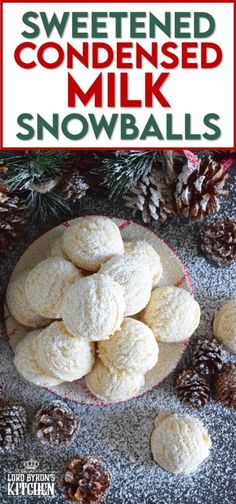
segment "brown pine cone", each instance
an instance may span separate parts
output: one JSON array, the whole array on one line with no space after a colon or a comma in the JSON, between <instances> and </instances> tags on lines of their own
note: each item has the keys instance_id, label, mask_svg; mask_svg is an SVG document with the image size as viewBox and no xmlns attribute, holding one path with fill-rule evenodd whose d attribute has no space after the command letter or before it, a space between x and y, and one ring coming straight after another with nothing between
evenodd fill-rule
<instances>
[{"instance_id":1,"label":"brown pine cone","mask_svg":"<svg viewBox=\"0 0 236 504\"><path fill-rule=\"evenodd\" d=\"M62 485L65 489L67 499L71 501L75 501L81 504L89 504L93 502L99 502L103 499L105 492L108 488L110 486L111 476L104 462L99 457L93 456L87 456L74 459L69 462L62 476Z\"/></svg>"},{"instance_id":2,"label":"brown pine cone","mask_svg":"<svg viewBox=\"0 0 236 504\"><path fill-rule=\"evenodd\" d=\"M0 159L0 174L6 174L8 171L7 165L6 167L1 161Z\"/></svg>"},{"instance_id":3,"label":"brown pine cone","mask_svg":"<svg viewBox=\"0 0 236 504\"><path fill-rule=\"evenodd\" d=\"M230 407L236 409L236 362L227 362L229 363L224 363L221 372L217 375L215 383L215 387L216 395L217 399L222 402L225 406Z\"/></svg>"},{"instance_id":4,"label":"brown pine cone","mask_svg":"<svg viewBox=\"0 0 236 504\"><path fill-rule=\"evenodd\" d=\"M69 172L66 172L60 185L59 189L63 194L64 197L70 202L74 204L84 197L86 193L89 188L89 186L84 177L82 177L77 169L75 169Z\"/></svg>"},{"instance_id":5,"label":"brown pine cone","mask_svg":"<svg viewBox=\"0 0 236 504\"><path fill-rule=\"evenodd\" d=\"M217 212L220 208L218 195L226 193L223 189L227 176L222 169L222 165L210 157L201 158L197 163L195 159L192 164L190 159L178 175L175 188L175 192L176 210L179 215L195 220L200 220L213 213Z\"/></svg>"},{"instance_id":6,"label":"brown pine cone","mask_svg":"<svg viewBox=\"0 0 236 504\"><path fill-rule=\"evenodd\" d=\"M217 219L201 229L199 235L199 246L201 251L206 258L216 263L220 266L227 266L231 264L236 261L236 219L229 219L221 220Z\"/></svg>"},{"instance_id":7,"label":"brown pine cone","mask_svg":"<svg viewBox=\"0 0 236 504\"><path fill-rule=\"evenodd\" d=\"M168 217L174 213L174 206L172 190L170 185L166 181L165 172L156 166L149 169L143 176L133 183L128 194L122 197L125 201L125 205L133 210L133 216L135 217L138 212L141 212L142 219L144 223L150 223L152 220L164 222Z\"/></svg>"},{"instance_id":8,"label":"brown pine cone","mask_svg":"<svg viewBox=\"0 0 236 504\"><path fill-rule=\"evenodd\" d=\"M193 353L193 359L192 357L193 364L197 371L202 375L208 376L213 375L217 373L221 370L222 366L222 352L221 347L216 340L212 339L213 340L205 339L199 340Z\"/></svg>"},{"instance_id":9,"label":"brown pine cone","mask_svg":"<svg viewBox=\"0 0 236 504\"><path fill-rule=\"evenodd\" d=\"M9 403L5 401L4 395L1 386L0 388L0 449L0 453L3 453L7 451L12 451L16 449L23 439L26 431L28 421L27 414L25 409L22 405L15 403Z\"/></svg>"},{"instance_id":10,"label":"brown pine cone","mask_svg":"<svg viewBox=\"0 0 236 504\"><path fill-rule=\"evenodd\" d=\"M72 410L62 402L58 401L54 401L53 403L46 404L41 407L34 418L33 427L37 438L41 443L59 447L67 445L73 438L78 428L78 422Z\"/></svg>"},{"instance_id":11,"label":"brown pine cone","mask_svg":"<svg viewBox=\"0 0 236 504\"><path fill-rule=\"evenodd\" d=\"M12 241L19 238L23 233L25 229L25 226L29 216L25 203L16 196L12 195L8 192L9 187L5 184L0 184L0 252L4 253L6 248L10 245Z\"/></svg>"},{"instance_id":12,"label":"brown pine cone","mask_svg":"<svg viewBox=\"0 0 236 504\"><path fill-rule=\"evenodd\" d=\"M177 394L181 400L192 405L196 407L200 407L205 405L209 401L210 397L210 389L209 385L203 376L201 376L193 369L187 369L183 370L177 378L176 385L176 390Z\"/></svg>"}]
</instances>

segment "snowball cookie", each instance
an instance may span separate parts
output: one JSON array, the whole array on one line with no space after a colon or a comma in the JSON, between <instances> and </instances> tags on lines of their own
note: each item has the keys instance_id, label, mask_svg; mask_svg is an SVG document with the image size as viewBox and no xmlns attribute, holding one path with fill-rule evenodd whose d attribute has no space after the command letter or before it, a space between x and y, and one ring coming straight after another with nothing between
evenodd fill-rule
<instances>
[{"instance_id":1,"label":"snowball cookie","mask_svg":"<svg viewBox=\"0 0 236 504\"><path fill-rule=\"evenodd\" d=\"M116 368L107 368L100 359L97 359L95 364L92 370L85 378L87 386L91 393L104 401L111 402L123 401L134 397L139 391L144 384L144 376L140 373L134 373L123 370L119 370Z\"/></svg>"},{"instance_id":2,"label":"snowball cookie","mask_svg":"<svg viewBox=\"0 0 236 504\"><path fill-rule=\"evenodd\" d=\"M159 255L151 245L147 241L143 240L136 241L132 241L124 242L125 252L126 254L138 256L146 260L151 272L152 278L152 287L155 287L158 283L162 275L162 267Z\"/></svg>"},{"instance_id":3,"label":"snowball cookie","mask_svg":"<svg viewBox=\"0 0 236 504\"><path fill-rule=\"evenodd\" d=\"M210 448L212 444L209 436L201 421L194 417L187 415L175 413L161 413L156 418L151 438L151 448L154 460L164 469L172 473L189 473L195 471L204 459L208 457Z\"/></svg>"},{"instance_id":4,"label":"snowball cookie","mask_svg":"<svg viewBox=\"0 0 236 504\"><path fill-rule=\"evenodd\" d=\"M183 289L175 287L160 287L162 288L157 288L153 291L149 302L142 315L142 321L150 327L156 337L157 341L166 342L178 342L187 340L193 333L199 324L200 318L200 309L199 305L190 294L190 293Z\"/></svg>"},{"instance_id":5,"label":"snowball cookie","mask_svg":"<svg viewBox=\"0 0 236 504\"><path fill-rule=\"evenodd\" d=\"M117 331L106 341L102 341L98 343L98 350L99 356L103 363L108 367L112 366L119 369L144 374L155 366L158 360L158 346L154 334L146 325L141 322L131 318L125 318L121 326L121 329Z\"/></svg>"},{"instance_id":6,"label":"snowball cookie","mask_svg":"<svg viewBox=\"0 0 236 504\"><path fill-rule=\"evenodd\" d=\"M46 372L48 371L51 375L63 381L71 381L79 379L86 374L90 372L94 363L94 355L95 351L93 343L75 337L68 333L63 322L56 321L40 333L37 338L36 349L37 347L37 362L42 369Z\"/></svg>"},{"instance_id":7,"label":"snowball cookie","mask_svg":"<svg viewBox=\"0 0 236 504\"><path fill-rule=\"evenodd\" d=\"M44 318L35 312L28 302L25 291L25 284L29 271L25 271L18 276L9 283L6 295L7 304L10 312L14 319L22 325L26 327L33 328L42 327L50 323L50 320Z\"/></svg>"},{"instance_id":8,"label":"snowball cookie","mask_svg":"<svg viewBox=\"0 0 236 504\"><path fill-rule=\"evenodd\" d=\"M36 330L28 333L17 345L16 350L14 361L16 367L19 373L28 381L36 385L44 387L55 386L59 384L62 380L54 377L47 372L41 369L37 362L36 357L36 353L35 345L37 338L40 333L40 330Z\"/></svg>"},{"instance_id":9,"label":"snowball cookie","mask_svg":"<svg viewBox=\"0 0 236 504\"><path fill-rule=\"evenodd\" d=\"M133 315L141 311L147 304L150 298L152 285L152 280L150 270L147 264L140 259L140 257L129 255L115 256L101 267L100 272L111 277L114 280L119 283L123 290L126 307L125 314L126 316Z\"/></svg>"},{"instance_id":10,"label":"snowball cookie","mask_svg":"<svg viewBox=\"0 0 236 504\"><path fill-rule=\"evenodd\" d=\"M224 345L226 349L230 351L231 353L236 354L236 299L232 299L224 304L216 314L213 325L213 329L215 337Z\"/></svg>"},{"instance_id":11,"label":"snowball cookie","mask_svg":"<svg viewBox=\"0 0 236 504\"><path fill-rule=\"evenodd\" d=\"M102 263L106 261L116 254L123 254L124 250L124 247L119 228L113 221L106 217L96 216L89 217L80 217L77 222L66 229L63 238L63 247L65 252L74 264L86 270L93 271L97 271Z\"/></svg>"},{"instance_id":12,"label":"snowball cookie","mask_svg":"<svg viewBox=\"0 0 236 504\"><path fill-rule=\"evenodd\" d=\"M63 249L62 238L62 236L60 236L50 242L48 246L47 252L47 256L49 257L53 257L55 256L63 258L68 260L68 256L66 254Z\"/></svg>"},{"instance_id":13,"label":"snowball cookie","mask_svg":"<svg viewBox=\"0 0 236 504\"><path fill-rule=\"evenodd\" d=\"M104 275L95 274L81 279L68 289L63 300L62 311L62 317L67 330L73 335L83 339L96 341L106 339L118 329L119 329L124 317L125 304L122 289L111 278Z\"/></svg>"},{"instance_id":14,"label":"snowball cookie","mask_svg":"<svg viewBox=\"0 0 236 504\"><path fill-rule=\"evenodd\" d=\"M25 288L26 295L28 302L33 309L42 316L54 319L61 318L61 313L62 301L67 288L82 276L82 274L71 262L59 257L53 257L45 260L36 265L28 275L26 279Z\"/></svg>"}]
</instances>

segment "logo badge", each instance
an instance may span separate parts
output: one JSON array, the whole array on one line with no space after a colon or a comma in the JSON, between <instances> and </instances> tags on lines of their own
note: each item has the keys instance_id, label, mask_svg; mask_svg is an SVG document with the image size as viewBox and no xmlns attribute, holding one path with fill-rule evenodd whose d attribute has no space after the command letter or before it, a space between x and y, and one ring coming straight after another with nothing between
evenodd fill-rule
<instances>
[{"instance_id":1,"label":"logo badge","mask_svg":"<svg viewBox=\"0 0 236 504\"><path fill-rule=\"evenodd\" d=\"M28 459L30 460L23 461L22 468L18 469L12 472L7 472L6 480L7 486L7 494L9 497L14 496L35 496L39 497L50 496L55 496L55 484L56 476L54 472L48 472L41 470L39 461L32 459Z\"/></svg>"},{"instance_id":2,"label":"logo badge","mask_svg":"<svg viewBox=\"0 0 236 504\"><path fill-rule=\"evenodd\" d=\"M36 461L32 459L29 460L24 462L24 467L29 471L35 471L39 465L39 462Z\"/></svg>"}]
</instances>

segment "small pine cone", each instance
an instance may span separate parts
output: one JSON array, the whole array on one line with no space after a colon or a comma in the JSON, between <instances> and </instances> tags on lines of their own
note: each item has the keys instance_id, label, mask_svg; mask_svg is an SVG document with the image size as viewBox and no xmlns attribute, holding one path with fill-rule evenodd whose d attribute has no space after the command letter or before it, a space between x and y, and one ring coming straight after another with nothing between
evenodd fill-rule
<instances>
[{"instance_id":1,"label":"small pine cone","mask_svg":"<svg viewBox=\"0 0 236 504\"><path fill-rule=\"evenodd\" d=\"M224 363L221 372L217 375L215 383L216 398L220 401L226 406L236 409L236 362L227 362L229 363Z\"/></svg>"},{"instance_id":2,"label":"small pine cone","mask_svg":"<svg viewBox=\"0 0 236 504\"><path fill-rule=\"evenodd\" d=\"M169 216L173 214L173 197L170 185L166 182L165 173L156 167L154 167L146 173L132 185L128 194L123 197L125 201L125 205L133 210L133 216L136 216L137 212L141 212L142 219L144 223L149 223L152 221L159 221L164 222Z\"/></svg>"},{"instance_id":3,"label":"small pine cone","mask_svg":"<svg viewBox=\"0 0 236 504\"><path fill-rule=\"evenodd\" d=\"M179 174L176 181L175 194L176 210L179 215L194 220L201 220L209 215L218 211L220 207L218 195L226 193L223 189L227 176L221 164L216 161L210 156L199 159L192 153L188 151L184 151L188 156L188 161Z\"/></svg>"},{"instance_id":4,"label":"small pine cone","mask_svg":"<svg viewBox=\"0 0 236 504\"><path fill-rule=\"evenodd\" d=\"M29 215L25 203L16 196L9 193L9 187L5 184L0 184L0 253L4 253L9 246L14 240L19 238L23 234Z\"/></svg>"},{"instance_id":5,"label":"small pine cone","mask_svg":"<svg viewBox=\"0 0 236 504\"><path fill-rule=\"evenodd\" d=\"M63 181L61 185L61 193L62 191L64 197L70 202L74 204L78 201L85 196L86 193L89 188L89 186L84 177L80 176L78 170L74 170L70 172L66 172Z\"/></svg>"},{"instance_id":6,"label":"small pine cone","mask_svg":"<svg viewBox=\"0 0 236 504\"><path fill-rule=\"evenodd\" d=\"M78 422L72 410L62 402L58 401L54 401L53 403L43 405L36 414L33 424L34 430L37 438L41 443L59 447L67 445L73 439L78 427Z\"/></svg>"},{"instance_id":7,"label":"small pine cone","mask_svg":"<svg viewBox=\"0 0 236 504\"><path fill-rule=\"evenodd\" d=\"M199 234L199 246L202 253L210 260L214 262L220 266L226 266L231 264L236 261L236 219L229 219L222 220L215 220L208 225L202 228Z\"/></svg>"},{"instance_id":8,"label":"small pine cone","mask_svg":"<svg viewBox=\"0 0 236 504\"><path fill-rule=\"evenodd\" d=\"M199 375L194 369L187 369L183 370L177 378L176 385L176 391L181 400L192 405L196 407L200 407L205 405L209 401L210 397L210 389L209 385L204 377Z\"/></svg>"},{"instance_id":9,"label":"small pine cone","mask_svg":"<svg viewBox=\"0 0 236 504\"><path fill-rule=\"evenodd\" d=\"M2 163L0 159L0 174L6 174L8 171L7 165L6 167L3 163L3 161Z\"/></svg>"},{"instance_id":10,"label":"small pine cone","mask_svg":"<svg viewBox=\"0 0 236 504\"><path fill-rule=\"evenodd\" d=\"M110 484L111 476L104 462L99 458L95 456L85 456L73 460L69 462L62 476L62 485L65 489L67 499L71 501L75 501L81 504L89 504L93 502L99 502L103 499L104 495Z\"/></svg>"},{"instance_id":11,"label":"small pine cone","mask_svg":"<svg viewBox=\"0 0 236 504\"><path fill-rule=\"evenodd\" d=\"M16 449L23 439L26 431L28 421L27 414L25 409L22 405L15 403L9 403L5 402L4 397L2 390L2 387L0 387L0 402L1 400L0 409L0 454L8 451L12 451Z\"/></svg>"},{"instance_id":12,"label":"small pine cone","mask_svg":"<svg viewBox=\"0 0 236 504\"><path fill-rule=\"evenodd\" d=\"M193 353L193 364L197 371L202 375L208 376L213 375L217 373L221 370L222 366L222 353L221 346L213 338L212 340L206 339L202 339L204 340L199 340Z\"/></svg>"}]
</instances>

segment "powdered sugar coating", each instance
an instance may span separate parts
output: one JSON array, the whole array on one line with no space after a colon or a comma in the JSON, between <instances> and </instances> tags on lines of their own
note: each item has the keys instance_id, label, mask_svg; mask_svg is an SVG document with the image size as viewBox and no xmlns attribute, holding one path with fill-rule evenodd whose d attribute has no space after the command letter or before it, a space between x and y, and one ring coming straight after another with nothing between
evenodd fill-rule
<instances>
[{"instance_id":1,"label":"powdered sugar coating","mask_svg":"<svg viewBox=\"0 0 236 504\"><path fill-rule=\"evenodd\" d=\"M113 280L119 283L123 290L126 307L125 312L125 316L131 316L141 311L147 304L150 298L152 285L152 279L150 270L148 266L139 256L125 255L114 257L105 263L98 272L110 276Z\"/></svg>"},{"instance_id":2,"label":"powdered sugar coating","mask_svg":"<svg viewBox=\"0 0 236 504\"><path fill-rule=\"evenodd\" d=\"M63 381L69 381L78 380L86 374L91 371L94 363L94 357L95 351L94 344L85 340L77 338L68 333L63 322L56 321L44 330L38 335L36 344L37 354L37 362L42 369L46 372L48 370L50 374Z\"/></svg>"},{"instance_id":3,"label":"powdered sugar coating","mask_svg":"<svg viewBox=\"0 0 236 504\"><path fill-rule=\"evenodd\" d=\"M236 299L231 299L222 306L215 315L213 326L214 335L225 347L227 349L232 353L236 354Z\"/></svg>"},{"instance_id":4,"label":"powdered sugar coating","mask_svg":"<svg viewBox=\"0 0 236 504\"><path fill-rule=\"evenodd\" d=\"M98 350L99 356L103 363L108 367L117 367L115 368L144 374L155 366L158 360L158 346L154 334L146 325L139 321L129 318L125 318L121 326L120 330L115 332L107 341L102 341L98 343Z\"/></svg>"},{"instance_id":5,"label":"powdered sugar coating","mask_svg":"<svg viewBox=\"0 0 236 504\"><path fill-rule=\"evenodd\" d=\"M139 240L135 241L128 241L124 242L125 254L133 255L140 257L147 262L151 272L152 278L152 287L156 287L162 275L162 267L160 257L151 244L144 240Z\"/></svg>"},{"instance_id":6,"label":"powdered sugar coating","mask_svg":"<svg viewBox=\"0 0 236 504\"><path fill-rule=\"evenodd\" d=\"M29 304L36 312L42 316L54 319L62 318L62 301L67 289L77 280L83 275L71 262L59 257L53 257L45 260L36 265L26 278L25 288L26 296Z\"/></svg>"},{"instance_id":7,"label":"powdered sugar coating","mask_svg":"<svg viewBox=\"0 0 236 504\"><path fill-rule=\"evenodd\" d=\"M82 217L74 224L66 229L63 238L63 247L65 252L74 264L86 270L93 271L97 271L102 264L116 254L123 254L124 250L124 247L119 228L112 220L106 217L92 216L90 217Z\"/></svg>"},{"instance_id":8,"label":"powdered sugar coating","mask_svg":"<svg viewBox=\"0 0 236 504\"><path fill-rule=\"evenodd\" d=\"M20 324L26 327L32 328L43 327L51 322L50 320L43 317L38 314L30 305L26 297L25 289L25 285L27 277L28 277L29 271L25 271L17 276L17 277L11 280L8 286L6 295L8 307L11 314Z\"/></svg>"},{"instance_id":9,"label":"powdered sugar coating","mask_svg":"<svg viewBox=\"0 0 236 504\"><path fill-rule=\"evenodd\" d=\"M163 468L168 471L174 473L183 473L187 474L195 471L200 464L207 458L212 444L209 436L201 421L194 417L177 413L165 413L163 412L156 417L154 429L151 438L151 448L154 460Z\"/></svg>"},{"instance_id":10,"label":"powdered sugar coating","mask_svg":"<svg viewBox=\"0 0 236 504\"><path fill-rule=\"evenodd\" d=\"M97 341L110 338L108 337L121 327L120 326L124 317L125 304L122 290L119 285L110 278L104 275L96 274L81 279L68 289L63 300L62 313L63 320L68 331L75 336L86 340Z\"/></svg>"},{"instance_id":11,"label":"powdered sugar coating","mask_svg":"<svg viewBox=\"0 0 236 504\"><path fill-rule=\"evenodd\" d=\"M149 326L155 334L157 341L168 342L178 342L187 340L191 336L198 326L200 319L200 309L199 305L190 294L186 290L176 287L163 287L157 288L152 292L151 298L141 317L143 322Z\"/></svg>"},{"instance_id":12,"label":"powdered sugar coating","mask_svg":"<svg viewBox=\"0 0 236 504\"><path fill-rule=\"evenodd\" d=\"M52 375L40 367L37 361L37 348L36 344L38 335L40 334L40 330L36 330L28 333L18 344L16 350L14 361L16 367L19 373L28 381L38 386L44 387L55 386L63 381L57 378Z\"/></svg>"},{"instance_id":13,"label":"powdered sugar coating","mask_svg":"<svg viewBox=\"0 0 236 504\"><path fill-rule=\"evenodd\" d=\"M85 378L87 386L92 394L106 402L115 402L128 399L134 396L144 384L144 377L142 373L133 373L123 370L119 370L113 367L107 368L100 359L97 359L92 370Z\"/></svg>"}]
</instances>

